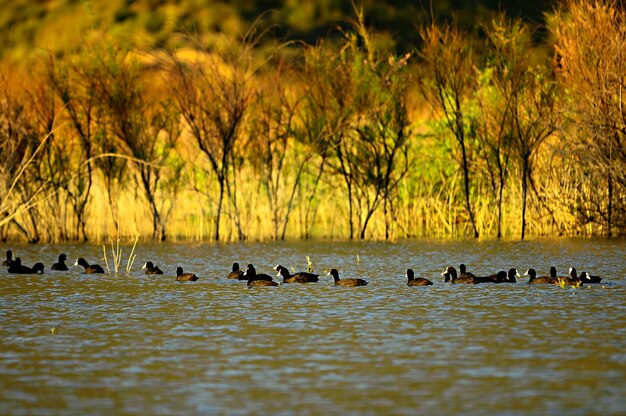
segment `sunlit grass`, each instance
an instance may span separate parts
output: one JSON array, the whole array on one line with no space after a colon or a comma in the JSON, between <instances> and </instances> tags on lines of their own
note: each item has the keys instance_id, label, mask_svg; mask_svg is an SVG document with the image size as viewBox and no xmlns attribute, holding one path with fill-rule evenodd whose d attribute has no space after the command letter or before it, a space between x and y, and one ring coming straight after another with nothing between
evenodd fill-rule
<instances>
[{"instance_id":1,"label":"sunlit grass","mask_svg":"<svg viewBox=\"0 0 626 416\"><path fill-rule=\"evenodd\" d=\"M416 238L465 238L471 235L471 228L464 210L458 199L455 181L428 186L422 181L419 188L399 201L395 218L390 221L390 239ZM132 241L137 235L144 241L151 238L152 225L145 199L132 188L121 188L113 199L114 209L109 208L105 190L100 181L96 181L92 189L92 194L87 211L87 233L92 241L107 242L118 236L123 241ZM209 241L214 231L213 217L215 212L213 202L190 189L185 189L169 202L174 208L168 222L167 235L169 240ZM240 220L247 238L252 241L264 241L273 239L273 230L271 222L266 220L273 214L264 196L258 192L258 183L252 172L243 171L238 186ZM345 191L340 181L331 179L320 192L324 197L315 222L309 226L312 238L335 239L344 239L348 238L347 207ZM571 217L566 205L557 206L553 211L557 222L540 209L530 218L528 227L530 235L576 235L579 231ZM519 205L520 191L512 184L505 194L502 228L503 238L516 238L519 233ZM76 224L69 207L61 205L60 213L43 207L39 212L40 221L49 232L50 241L61 241L62 236L58 231L62 225L71 230ZM495 207L487 196L478 196L474 203L477 221L482 237L487 239L495 237ZM303 218L305 206L297 205L288 225L286 239L300 239L304 232ZM238 236L232 209L227 207L221 223L223 239L227 241L236 241ZM372 240L384 239L385 219L382 211L374 213L366 237ZM111 212L123 213L118 229ZM19 238L17 231L10 227L7 234L13 238ZM62 201L65 196L61 192L59 197Z\"/></svg>"},{"instance_id":2,"label":"sunlit grass","mask_svg":"<svg viewBox=\"0 0 626 416\"><path fill-rule=\"evenodd\" d=\"M111 241L110 244L110 249L112 260L113 271L115 276L119 275L121 263L122 262L123 250L120 246L120 239L118 238L115 242ZM132 267L136 258L135 250L139 237L136 237L128 257L124 272L125 277L129 275L132 269ZM112 274L111 267L110 269L107 253L107 248L105 244L102 244L103 254L103 259L108 273Z\"/></svg>"}]
</instances>

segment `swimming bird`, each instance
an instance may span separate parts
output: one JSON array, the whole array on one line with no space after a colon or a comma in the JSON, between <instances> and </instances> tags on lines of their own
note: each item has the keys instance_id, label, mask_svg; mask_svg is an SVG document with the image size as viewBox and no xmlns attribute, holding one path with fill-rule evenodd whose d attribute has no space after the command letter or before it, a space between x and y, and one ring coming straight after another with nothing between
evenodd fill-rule
<instances>
[{"instance_id":1,"label":"swimming bird","mask_svg":"<svg viewBox=\"0 0 626 416\"><path fill-rule=\"evenodd\" d=\"M148 275L163 274L163 272L158 266L154 266L152 262L148 260L142 267L142 269L146 269L145 274Z\"/></svg>"},{"instance_id":2,"label":"swimming bird","mask_svg":"<svg viewBox=\"0 0 626 416\"><path fill-rule=\"evenodd\" d=\"M74 266L81 265L84 269L84 273L89 274L99 274L104 273L104 271L102 267L97 264L89 265L84 258L78 258L75 263Z\"/></svg>"},{"instance_id":3,"label":"swimming bird","mask_svg":"<svg viewBox=\"0 0 626 416\"><path fill-rule=\"evenodd\" d=\"M327 273L334 278L334 283L336 286L353 287L360 286L364 286L368 284L366 280L358 278L348 278L340 279L339 276L338 270L333 268Z\"/></svg>"},{"instance_id":4,"label":"swimming bird","mask_svg":"<svg viewBox=\"0 0 626 416\"><path fill-rule=\"evenodd\" d=\"M287 268L279 264L274 269L278 271L278 276L283 278L283 283L306 283L319 282L318 275L313 273L303 272L299 272L292 275Z\"/></svg>"},{"instance_id":5,"label":"swimming bird","mask_svg":"<svg viewBox=\"0 0 626 416\"><path fill-rule=\"evenodd\" d=\"M4 266L10 266L14 264L13 255L12 251L11 250L7 250L6 255L6 260L1 264Z\"/></svg>"},{"instance_id":6,"label":"swimming bird","mask_svg":"<svg viewBox=\"0 0 626 416\"><path fill-rule=\"evenodd\" d=\"M529 280L528 283L531 284L553 284L557 281L557 277L546 276L542 276L538 277L537 278L535 269L531 268L527 270L527 272L523 275L525 276L529 276Z\"/></svg>"},{"instance_id":7,"label":"swimming bird","mask_svg":"<svg viewBox=\"0 0 626 416\"><path fill-rule=\"evenodd\" d=\"M252 264L249 264L244 274L247 279L247 286L251 287L272 286L278 286L278 283L273 281L269 275L261 274L257 276L256 270ZM270 277L270 281L264 278L260 280L259 276L265 276Z\"/></svg>"},{"instance_id":8,"label":"swimming bird","mask_svg":"<svg viewBox=\"0 0 626 416\"><path fill-rule=\"evenodd\" d=\"M198 278L195 274L191 273L185 273L183 272L183 268L179 266L176 270L177 278L176 276L176 281L196 281L199 279Z\"/></svg>"},{"instance_id":9,"label":"swimming bird","mask_svg":"<svg viewBox=\"0 0 626 416\"><path fill-rule=\"evenodd\" d=\"M580 281L582 283L599 283L602 279L601 277L597 276L591 276L585 272L581 273L581 275L577 277L577 272L575 268L571 267L570 266L569 272L569 276L570 280L576 281Z\"/></svg>"},{"instance_id":10,"label":"swimming bird","mask_svg":"<svg viewBox=\"0 0 626 416\"><path fill-rule=\"evenodd\" d=\"M575 268L570 268L569 272L569 276L557 276L554 285L563 287L568 286L572 286L577 287L582 286L583 283L579 277L578 279L577 273Z\"/></svg>"},{"instance_id":11,"label":"swimming bird","mask_svg":"<svg viewBox=\"0 0 626 416\"><path fill-rule=\"evenodd\" d=\"M449 266L443 270L442 275L444 278L444 282L449 282L453 284L477 284L481 281L477 278L468 276L458 277L456 269L452 266Z\"/></svg>"},{"instance_id":12,"label":"swimming bird","mask_svg":"<svg viewBox=\"0 0 626 416\"><path fill-rule=\"evenodd\" d=\"M476 277L473 273L467 272L466 265L462 263L461 265L460 263L459 272L460 272L458 277L467 277L474 278Z\"/></svg>"},{"instance_id":13,"label":"swimming bird","mask_svg":"<svg viewBox=\"0 0 626 416\"><path fill-rule=\"evenodd\" d=\"M422 286L433 285L433 283L429 280L421 277L415 278L414 275L414 271L411 269L407 269L406 273L407 281L407 286Z\"/></svg>"},{"instance_id":14,"label":"swimming bird","mask_svg":"<svg viewBox=\"0 0 626 416\"><path fill-rule=\"evenodd\" d=\"M583 282L579 278L572 279L570 275L566 276L558 276L556 267L552 266L550 269L550 276L556 279L554 285L563 287L566 286L574 286L576 287L581 286Z\"/></svg>"},{"instance_id":15,"label":"swimming bird","mask_svg":"<svg viewBox=\"0 0 626 416\"><path fill-rule=\"evenodd\" d=\"M558 276L557 274L557 270L555 266L551 266L550 271L550 277L557 278L570 278L567 276Z\"/></svg>"},{"instance_id":16,"label":"swimming bird","mask_svg":"<svg viewBox=\"0 0 626 416\"><path fill-rule=\"evenodd\" d=\"M518 272L516 268L510 268L507 275L507 280L503 281L503 283L516 283L516 277L521 277Z\"/></svg>"},{"instance_id":17,"label":"swimming bird","mask_svg":"<svg viewBox=\"0 0 626 416\"><path fill-rule=\"evenodd\" d=\"M232 266L232 271L228 274L227 278L229 279L244 280L248 280L244 277L244 273L240 268L239 264L235 261Z\"/></svg>"},{"instance_id":18,"label":"swimming bird","mask_svg":"<svg viewBox=\"0 0 626 416\"><path fill-rule=\"evenodd\" d=\"M602 277L598 276L590 275L586 272L582 272L579 278L580 278L581 282L586 283L600 283L602 279Z\"/></svg>"},{"instance_id":19,"label":"swimming bird","mask_svg":"<svg viewBox=\"0 0 626 416\"><path fill-rule=\"evenodd\" d=\"M265 281L272 282L273 280L271 276L263 273L257 273L256 270L252 264L248 264L248 265L245 272L244 271L244 276L246 280L250 281L250 277L252 276L252 280L261 280Z\"/></svg>"},{"instance_id":20,"label":"swimming bird","mask_svg":"<svg viewBox=\"0 0 626 416\"><path fill-rule=\"evenodd\" d=\"M484 283L500 283L507 282L508 280L508 276L506 271L499 271L498 273L490 275L478 277L479 282Z\"/></svg>"},{"instance_id":21,"label":"swimming bird","mask_svg":"<svg viewBox=\"0 0 626 416\"><path fill-rule=\"evenodd\" d=\"M66 255L62 253L63 254L59 254L58 258L58 262L53 264L51 267L51 270L60 271L67 271L68 269L67 265L65 263L66 259Z\"/></svg>"},{"instance_id":22,"label":"swimming bird","mask_svg":"<svg viewBox=\"0 0 626 416\"><path fill-rule=\"evenodd\" d=\"M267 287L274 286L278 286L279 284L278 282L263 280L257 280L251 279L249 278L247 282L247 286L252 287L261 287L265 286Z\"/></svg>"},{"instance_id":23,"label":"swimming bird","mask_svg":"<svg viewBox=\"0 0 626 416\"><path fill-rule=\"evenodd\" d=\"M18 256L13 262L13 264L7 269L8 273L17 274L36 274L40 271L43 275L44 269L44 265L41 263L36 263L32 268L25 266L21 264L21 260Z\"/></svg>"}]
</instances>

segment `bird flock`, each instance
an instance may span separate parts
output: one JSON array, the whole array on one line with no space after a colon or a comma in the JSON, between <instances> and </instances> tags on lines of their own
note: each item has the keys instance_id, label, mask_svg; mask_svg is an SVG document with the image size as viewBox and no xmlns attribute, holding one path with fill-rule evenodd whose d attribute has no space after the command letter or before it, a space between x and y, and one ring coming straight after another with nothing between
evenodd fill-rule
<instances>
[{"instance_id":1,"label":"bird flock","mask_svg":"<svg viewBox=\"0 0 626 416\"><path fill-rule=\"evenodd\" d=\"M454 266L447 266L441 273L445 283L456 284L505 283L517 283L517 278L521 278L516 268L484 276L479 276L467 271L466 264L459 264L459 274ZM528 284L547 284L564 287L568 286L579 287L585 284L601 283L601 277L583 272L578 276L576 269L571 267L567 276L558 276L556 267L552 266L549 276L537 276L535 269L531 268L523 275L529 277ZM272 276L262 273L257 273L255 267L249 263L245 271L241 270L239 264L235 262L226 278L231 279L246 281L248 286L278 286L280 283L273 280ZM13 258L12 250L7 250L6 259L1 265L8 267L8 273L23 274L35 274L44 272L44 264L39 262L30 267L23 265L19 257ZM320 275L310 272L299 272L291 274L287 268L279 264L274 269L282 279L282 283L317 283ZM354 287L367 285L368 281L358 278L340 278L338 270L333 268L326 274L333 277L335 286ZM429 286L434 282L422 277L415 277L413 269L406 269L407 286ZM83 266L85 274L97 274L104 273L104 269L98 264L90 264L83 258L79 258L75 261L74 266ZM197 281L198 277L193 273L185 273L180 265L176 270L176 281ZM147 275L161 275L165 273L158 267L148 260L142 267ZM69 267L64 263L67 259L66 254L60 254L57 262L50 267L52 271L67 271Z\"/></svg>"}]
</instances>

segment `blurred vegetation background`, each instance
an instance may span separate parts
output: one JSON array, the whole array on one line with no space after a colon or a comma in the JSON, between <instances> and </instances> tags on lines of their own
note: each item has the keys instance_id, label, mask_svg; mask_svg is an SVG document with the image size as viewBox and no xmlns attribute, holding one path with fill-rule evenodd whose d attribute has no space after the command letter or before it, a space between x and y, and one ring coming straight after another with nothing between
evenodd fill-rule
<instances>
[{"instance_id":1,"label":"blurred vegetation background","mask_svg":"<svg viewBox=\"0 0 626 416\"><path fill-rule=\"evenodd\" d=\"M207 36L214 34L238 36L263 14L259 30L273 28L274 38L283 41L295 40L313 44L319 40L338 36L337 28L350 28L349 19L353 18L354 10L351 2L344 0L241 0L225 1L203 0L122 0L100 1L74 0L4 0L0 12L0 56L22 59L42 49L59 52L76 50L82 46L84 33L97 27L113 37L115 41L130 46L146 49L177 46L179 39L173 33L186 32ZM366 0L358 3L363 9L365 23L373 30L386 33L390 44L399 53L411 51L419 42L418 26L435 18L442 21L454 21L468 31L481 32L480 24L501 10L511 17L518 17L538 29L538 36L544 33L544 13L553 11L556 2L546 0L513 0L504 2L496 0L464 1L460 0L417 1L407 0L385 1Z\"/></svg>"},{"instance_id":2,"label":"blurred vegetation background","mask_svg":"<svg viewBox=\"0 0 626 416\"><path fill-rule=\"evenodd\" d=\"M525 238L529 236L622 236L626 234L626 49L626 14L622 0L596 0L482 2L340 1L278 1L120 0L104 2L72 0L36 1L14 0L0 10L0 239L38 242L102 240L140 236L158 241L176 239L224 241L300 238L391 239L421 237L458 238Z\"/></svg>"}]
</instances>

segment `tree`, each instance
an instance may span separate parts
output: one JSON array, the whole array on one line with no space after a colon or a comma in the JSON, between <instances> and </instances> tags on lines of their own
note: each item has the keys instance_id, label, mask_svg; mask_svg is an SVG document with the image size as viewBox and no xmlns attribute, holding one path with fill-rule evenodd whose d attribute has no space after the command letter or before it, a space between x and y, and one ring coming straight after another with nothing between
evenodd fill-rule
<instances>
[{"instance_id":1,"label":"tree","mask_svg":"<svg viewBox=\"0 0 626 416\"><path fill-rule=\"evenodd\" d=\"M59 183L67 194L76 218L76 227L74 231L74 238L87 241L86 225L87 221L86 210L93 184L93 174L92 157L94 153L93 145L95 140L96 130L96 108L95 85L96 79L92 77L89 71L93 62L91 54L99 48L87 47L83 54L67 57L62 61L50 55L47 70L47 82L58 98L65 113L69 119L73 132L64 137L67 147L74 138L78 144L78 152L79 163L69 163L69 159L59 162L65 164L68 170L72 169L75 180Z\"/></svg>"},{"instance_id":2,"label":"tree","mask_svg":"<svg viewBox=\"0 0 626 416\"><path fill-rule=\"evenodd\" d=\"M407 97L408 75L406 64L411 55L399 58L392 56L385 58L380 51L373 50L372 43L361 19L357 27L367 53L362 77L357 90L362 96L358 98L358 117L355 128L357 133L355 138L356 160L355 168L359 170L357 185L366 202L366 211L359 238L364 239L368 224L372 216L382 203L383 207L386 239L390 236L390 223L388 215L393 205L396 188L408 171L408 151L409 121L406 101Z\"/></svg>"},{"instance_id":3,"label":"tree","mask_svg":"<svg viewBox=\"0 0 626 416\"><path fill-rule=\"evenodd\" d=\"M249 110L253 94L251 75L256 69L252 52L256 42L252 39L246 36L239 45L228 45L228 50L217 51L199 50L199 59L186 61L172 54L172 93L188 130L202 153L208 159L212 172L216 175L218 184L218 194L214 221L215 227L214 238L217 242L220 238L220 222L222 213L225 191L232 188L230 182L230 170L233 163L234 150L244 135L247 114ZM239 229L239 239L245 239L244 231Z\"/></svg>"},{"instance_id":4,"label":"tree","mask_svg":"<svg viewBox=\"0 0 626 416\"><path fill-rule=\"evenodd\" d=\"M25 89L27 97L26 101L35 137L46 138L47 143L42 149L36 163L32 165L33 173L30 179L31 182L41 184L46 190L46 197L39 210L42 218L38 221L42 227L47 230L47 241L68 241L69 231L66 205L68 196L59 191L66 188L71 179L72 170L69 166L72 158L71 144L63 142L62 137L56 137L59 130L56 125L59 107L55 95L44 78L37 77L32 84ZM51 213L54 215L45 215Z\"/></svg>"},{"instance_id":5,"label":"tree","mask_svg":"<svg viewBox=\"0 0 626 416\"><path fill-rule=\"evenodd\" d=\"M409 124L406 105L407 82L405 65L409 55L399 59L393 56L385 56L384 51L377 46L372 34L364 24L362 10L355 9L357 17L353 24L353 32L347 33L339 51L334 51L321 45L309 50L307 57L308 71L312 86L307 91L307 109L315 120L312 124L317 134L313 136L318 153L334 172L342 177L348 192L350 238L354 238L354 212L356 207L359 228L359 238L364 239L372 216L383 203L385 219L385 236L389 238L389 222L387 216L397 185L408 170L407 148ZM334 155L330 160L328 154Z\"/></svg>"},{"instance_id":6,"label":"tree","mask_svg":"<svg viewBox=\"0 0 626 416\"><path fill-rule=\"evenodd\" d=\"M286 80L290 79L288 72L279 69L263 81L263 87L258 90L255 101L255 111L252 116L250 138L250 148L249 157L252 164L258 169L272 215L273 233L273 238L284 240L289 220L293 210L296 196L305 169L312 156L306 152L299 152L295 147L297 143L293 140L294 119L298 109L299 100L288 91Z\"/></svg>"},{"instance_id":7,"label":"tree","mask_svg":"<svg viewBox=\"0 0 626 416\"><path fill-rule=\"evenodd\" d=\"M41 156L49 141L50 132L41 137L38 136L36 123L32 122L32 113L24 103L28 101L26 96L21 96L11 87L12 81L11 76L0 71L0 227L10 223L14 225L26 238L31 243L37 243L41 238L39 227L40 223L36 209L38 204L45 200L49 183L46 179L39 176Z\"/></svg>"},{"instance_id":8,"label":"tree","mask_svg":"<svg viewBox=\"0 0 626 416\"><path fill-rule=\"evenodd\" d=\"M353 106L354 90L354 80L352 69L344 49L337 50L332 46L321 43L315 46L307 48L305 52L305 76L308 81L304 91L303 126L306 130L303 134L298 134L299 139L303 141L314 150L321 160L319 172L320 177L325 165L329 167L333 173L338 174L344 181L348 195L348 211L349 233L350 239L354 239L354 199L356 173L353 168L353 163L346 153L346 145L355 111Z\"/></svg>"},{"instance_id":9,"label":"tree","mask_svg":"<svg viewBox=\"0 0 626 416\"><path fill-rule=\"evenodd\" d=\"M425 72L421 85L425 97L435 110L442 112L446 128L452 133L460 151L460 165L463 175L465 207L468 214L475 238L479 237L478 231L470 199L470 172L468 158L468 139L469 124L466 118L465 102L474 92L476 85L476 73L473 60L473 51L465 34L453 27L446 25L439 26L434 23L420 30L423 43L421 55Z\"/></svg>"},{"instance_id":10,"label":"tree","mask_svg":"<svg viewBox=\"0 0 626 416\"><path fill-rule=\"evenodd\" d=\"M567 114L578 131L572 135L570 147L578 158L578 167L587 172L588 180L602 191L581 197L580 204L584 208L579 211L587 222L596 222L606 225L606 236L611 238L616 221L619 228L626 226L626 205L620 196L626 192L626 116L624 94L626 87L626 11L622 2L615 0L592 1L568 0L555 16L553 23L553 31L556 38L555 51L556 58L555 71L558 79L568 93L569 99L566 103Z\"/></svg>"},{"instance_id":11,"label":"tree","mask_svg":"<svg viewBox=\"0 0 626 416\"><path fill-rule=\"evenodd\" d=\"M533 175L536 158L540 145L557 129L556 96L556 84L550 75L550 68L541 64L533 65L531 58L535 52L532 37L526 26L519 20L510 20L501 14L493 19L487 30L492 51L492 64L495 87L510 111L507 128L514 145L513 149L520 163L520 171L522 195L521 230L521 239L525 239L526 223L526 215L529 186L534 186Z\"/></svg>"},{"instance_id":12,"label":"tree","mask_svg":"<svg viewBox=\"0 0 626 416\"><path fill-rule=\"evenodd\" d=\"M302 98L302 102L297 113L292 129L293 138L310 153L317 156L317 160L307 165L304 178L301 183L302 191L307 197L302 201L305 205L303 223L303 236L308 239L311 235L311 229L315 222L320 204L317 195L328 164L328 159L332 153L330 145L336 132L335 128L342 129L341 115L337 118L338 114L329 109L335 105L332 94L328 94L325 72L328 68L324 65L332 55L325 55L323 47L320 46L305 48L302 78L307 81L302 83L302 91L297 92ZM353 235L353 230L350 215L350 234ZM351 213L352 211L351 199L349 205ZM339 108L344 107L339 102Z\"/></svg>"},{"instance_id":13,"label":"tree","mask_svg":"<svg viewBox=\"0 0 626 416\"><path fill-rule=\"evenodd\" d=\"M511 97L504 97L498 92L502 89L498 84L498 78L494 77L492 69L489 65L483 72L477 97L479 109L478 116L476 120L476 132L493 198L495 202L497 211L496 227L497 238L502 238L503 194L509 172L513 146L513 139L509 129L509 124L511 112Z\"/></svg>"},{"instance_id":14,"label":"tree","mask_svg":"<svg viewBox=\"0 0 626 416\"><path fill-rule=\"evenodd\" d=\"M112 134L117 140L117 148L130 157L129 162L136 174L135 176L147 200L152 219L153 239L162 241L166 240L166 219L174 204L169 203L169 208L164 210L164 205L157 200L157 192L162 177L161 170L165 165L179 137L178 116L174 106L166 99L152 99L146 86L147 71L124 51L112 47L101 64L96 86L98 98L107 116L107 123ZM107 161L114 159L110 156Z\"/></svg>"}]
</instances>

